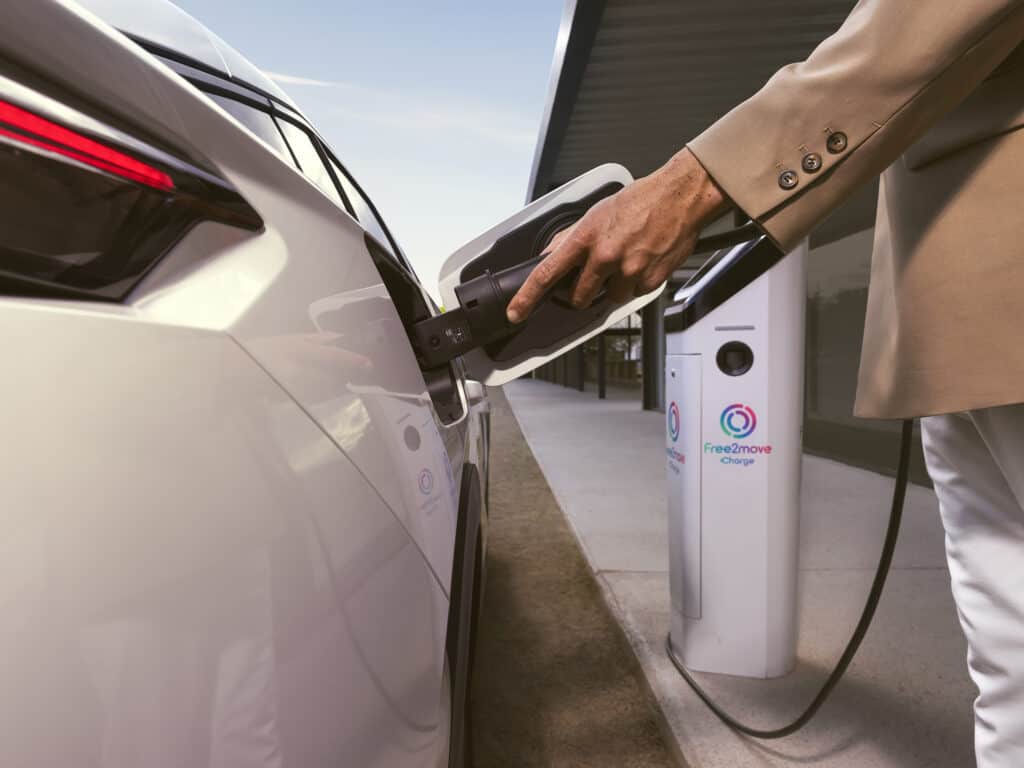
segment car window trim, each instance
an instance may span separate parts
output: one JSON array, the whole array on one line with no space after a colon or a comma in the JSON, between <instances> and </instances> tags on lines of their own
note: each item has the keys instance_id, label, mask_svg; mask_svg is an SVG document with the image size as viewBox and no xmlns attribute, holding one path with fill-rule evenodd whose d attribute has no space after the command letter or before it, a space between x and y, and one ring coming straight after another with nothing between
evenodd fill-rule
<instances>
[{"instance_id":1,"label":"car window trim","mask_svg":"<svg viewBox=\"0 0 1024 768\"><path fill-rule=\"evenodd\" d=\"M236 92L218 85L199 80L194 80L186 75L185 79L187 80L204 93L214 95L240 103L246 106L257 110L269 115L273 114L269 104L241 95Z\"/></svg>"},{"instance_id":2,"label":"car window trim","mask_svg":"<svg viewBox=\"0 0 1024 768\"><path fill-rule=\"evenodd\" d=\"M285 120L306 134L324 166L333 185L341 199L344 210L362 227L361 223L355 213L355 209L335 177L331 165L327 160L327 154L324 149L324 145L318 134L304 121L291 115L284 114L273 108L270 113L275 120ZM296 155L283 131L278 124L278 128L293 155ZM301 164L297 162L303 175L307 175L301 169Z\"/></svg>"},{"instance_id":3,"label":"car window trim","mask_svg":"<svg viewBox=\"0 0 1024 768\"><path fill-rule=\"evenodd\" d=\"M296 169L305 176L295 152L278 121L284 119L307 134L327 171L347 213L355 220L369 237L376 239L359 219L354 206L337 175L335 168L340 169L377 221L387 238L387 243L379 243L407 273L419 282L404 253L398 244L385 220L372 200L344 164L340 161L320 134L293 107L270 94L233 77L229 78L200 62L139 37L128 35L132 40L151 53L161 58L184 79L202 92L235 101L270 116L290 155Z\"/></svg>"},{"instance_id":4,"label":"car window trim","mask_svg":"<svg viewBox=\"0 0 1024 768\"><path fill-rule=\"evenodd\" d=\"M209 95L215 95L228 100L234 101L250 108L266 114L271 120L289 154L295 169L302 171L295 153L274 117L274 112L271 104L258 101L239 94L235 92L206 81L195 81L188 77L182 76L203 93ZM251 129L243 124L246 129L253 133Z\"/></svg>"},{"instance_id":5,"label":"car window trim","mask_svg":"<svg viewBox=\"0 0 1024 768\"><path fill-rule=\"evenodd\" d=\"M280 106L299 115L297 108L286 101L260 87L233 75L227 75L221 71L187 55L149 40L143 37L120 29L119 32L151 54L161 59L189 67L255 93L267 99L276 106Z\"/></svg>"},{"instance_id":6,"label":"car window trim","mask_svg":"<svg viewBox=\"0 0 1024 768\"><path fill-rule=\"evenodd\" d=\"M355 208L337 177L334 168L335 164L345 175L347 180L354 187L377 220L386 235L388 242L380 244L389 249L402 266L408 271L415 274L411 269L388 226L373 202L343 163L339 160L333 151L317 130L299 115L280 112L276 103L271 112L274 117L284 119L301 129L310 137L320 156L339 194L345 202L346 209L365 231L366 228L355 213Z\"/></svg>"},{"instance_id":7,"label":"car window trim","mask_svg":"<svg viewBox=\"0 0 1024 768\"><path fill-rule=\"evenodd\" d=\"M399 247L386 222L379 212L372 200L354 178L352 174L324 142L323 149L330 161L327 165L338 188L344 194L342 185L335 175L335 165L345 175L346 179L353 187L360 196L375 218L388 239L388 243L383 245L389 245L392 252L397 261L408 271L415 276L415 272L410 267L402 251Z\"/></svg>"},{"instance_id":8,"label":"car window trim","mask_svg":"<svg viewBox=\"0 0 1024 768\"><path fill-rule=\"evenodd\" d=\"M207 91L215 91L220 95L227 96L250 105L258 105L261 110L266 111L270 109L272 102L259 94L238 86L222 77L218 77L171 62L176 73L200 90Z\"/></svg>"},{"instance_id":9,"label":"car window trim","mask_svg":"<svg viewBox=\"0 0 1024 768\"><path fill-rule=\"evenodd\" d=\"M439 309L425 290L383 217L372 200L344 164L337 157L329 145L295 106L268 92L243 80L219 71L191 57L136 35L121 31L124 35L146 51L160 59L180 76L202 92L233 100L269 115L289 152L295 170L307 178L293 148L278 121L284 119L306 133L324 164L346 211L373 242L379 242L366 228L356 215L354 206L337 176L336 168L340 169L377 221L389 242L380 244L382 250L418 287L431 312L436 313Z\"/></svg>"}]
</instances>

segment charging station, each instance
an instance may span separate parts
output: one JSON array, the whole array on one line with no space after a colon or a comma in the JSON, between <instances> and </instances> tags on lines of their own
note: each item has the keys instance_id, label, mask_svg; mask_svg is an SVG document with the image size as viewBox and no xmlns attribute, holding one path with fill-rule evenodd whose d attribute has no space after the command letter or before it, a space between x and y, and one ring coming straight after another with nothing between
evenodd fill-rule
<instances>
[{"instance_id":1,"label":"charging station","mask_svg":"<svg viewBox=\"0 0 1024 768\"><path fill-rule=\"evenodd\" d=\"M666 443L669 510L671 619L669 650L690 670L763 678L782 676L794 668L796 645L796 586L803 402L806 242L785 256L765 237L714 254L676 295L666 314Z\"/></svg>"},{"instance_id":2,"label":"charging station","mask_svg":"<svg viewBox=\"0 0 1024 768\"><path fill-rule=\"evenodd\" d=\"M787 674L795 664L797 633L797 579L802 439L807 242L785 255L750 221L734 230L697 239L694 252L717 251L677 294L665 314L666 352L667 471L669 510L671 621L667 647L668 657L699 698L730 728L757 739L778 739L798 731L812 719L848 669L876 613L896 546L908 480L913 421L904 419L889 522L873 583L856 627L837 662L801 715L777 728L758 728L740 721L721 708L690 673L694 670L767 679ZM418 320L412 330L413 344L423 370L442 371L458 356L472 379L498 386L568 351L658 297L661 287L619 306L603 291L589 308L576 309L569 301L575 270L556 283L523 324L510 324L504 314L510 300L540 261L554 234L580 218L592 206L632 182L626 168L604 164L544 196L457 251L442 267L439 286L448 311Z\"/></svg>"}]
</instances>

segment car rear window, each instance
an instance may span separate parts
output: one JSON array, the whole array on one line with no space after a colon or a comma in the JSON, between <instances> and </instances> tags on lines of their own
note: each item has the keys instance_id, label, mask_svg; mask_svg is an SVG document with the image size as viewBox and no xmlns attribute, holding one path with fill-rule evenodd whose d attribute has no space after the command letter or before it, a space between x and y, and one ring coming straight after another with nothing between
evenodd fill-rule
<instances>
[{"instance_id":1,"label":"car rear window","mask_svg":"<svg viewBox=\"0 0 1024 768\"><path fill-rule=\"evenodd\" d=\"M309 135L301 128L285 119L280 119L276 121L280 127L299 164L300 170L326 194L339 205L343 205L341 197L330 174L312 140Z\"/></svg>"},{"instance_id":2,"label":"car rear window","mask_svg":"<svg viewBox=\"0 0 1024 768\"><path fill-rule=\"evenodd\" d=\"M207 93L209 97L265 143L273 149L291 165L295 167L295 162L274 120L269 113L253 107L240 101L217 94Z\"/></svg>"},{"instance_id":3,"label":"car rear window","mask_svg":"<svg viewBox=\"0 0 1024 768\"><path fill-rule=\"evenodd\" d=\"M364 228L368 232L393 256L394 254L390 239L381 221L377 218L368 202L362 195L349 178L344 170L337 163L331 162L332 166L340 184L354 211L355 216Z\"/></svg>"}]
</instances>

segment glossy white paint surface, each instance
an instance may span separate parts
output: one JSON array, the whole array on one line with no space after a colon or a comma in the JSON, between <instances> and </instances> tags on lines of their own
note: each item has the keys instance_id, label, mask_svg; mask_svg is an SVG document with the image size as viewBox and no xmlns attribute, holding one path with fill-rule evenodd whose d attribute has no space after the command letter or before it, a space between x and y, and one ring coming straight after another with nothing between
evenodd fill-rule
<instances>
[{"instance_id":1,"label":"glossy white paint surface","mask_svg":"<svg viewBox=\"0 0 1024 768\"><path fill-rule=\"evenodd\" d=\"M0 355L12 364L0 381L5 439L0 443L2 550L0 657L5 685L0 707L0 764L133 766L434 765L447 733L439 712L444 633L434 616L445 611L446 597L397 519L327 437L233 340L222 334L153 324L125 309L63 308L40 302L0 302Z\"/></svg>"},{"instance_id":2,"label":"glossy white paint surface","mask_svg":"<svg viewBox=\"0 0 1024 768\"><path fill-rule=\"evenodd\" d=\"M325 431L348 456L403 521L447 593L451 573L459 473L465 456L464 431L479 428L468 423L439 434L423 380L401 323L365 245L363 230L349 215L308 180L175 75L158 73L165 107L171 107L193 136L202 137L204 151L265 219L266 230L256 237L219 225L205 224L193 231L137 289L131 303L147 315L170 323L220 329L231 333ZM409 450L405 433L409 424L419 432L419 449Z\"/></svg>"},{"instance_id":3,"label":"glossy white paint surface","mask_svg":"<svg viewBox=\"0 0 1024 768\"><path fill-rule=\"evenodd\" d=\"M451 572L457 503L457 483L465 453L463 434L469 423L439 433L425 385L400 320L368 252L360 226L322 192L247 133L243 143L233 134L242 133L201 100L184 100L177 108L195 126L225 147L217 154L221 170L265 218L266 231L254 238L220 225L203 225L191 233L138 288L131 302L139 311L166 322L222 329L232 335L294 398L360 470L408 528L447 593ZM407 438L407 426L417 432Z\"/></svg>"}]
</instances>

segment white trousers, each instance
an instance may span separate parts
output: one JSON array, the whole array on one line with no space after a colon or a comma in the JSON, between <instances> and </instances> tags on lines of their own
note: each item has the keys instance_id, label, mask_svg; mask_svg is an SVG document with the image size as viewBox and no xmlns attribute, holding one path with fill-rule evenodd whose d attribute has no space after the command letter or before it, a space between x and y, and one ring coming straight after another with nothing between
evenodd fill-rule
<instances>
[{"instance_id":1,"label":"white trousers","mask_svg":"<svg viewBox=\"0 0 1024 768\"><path fill-rule=\"evenodd\" d=\"M925 459L940 503L953 594L968 645L968 670L980 693L975 702L975 745L978 768L1024 768L1024 404L925 418L921 420Z\"/></svg>"}]
</instances>

